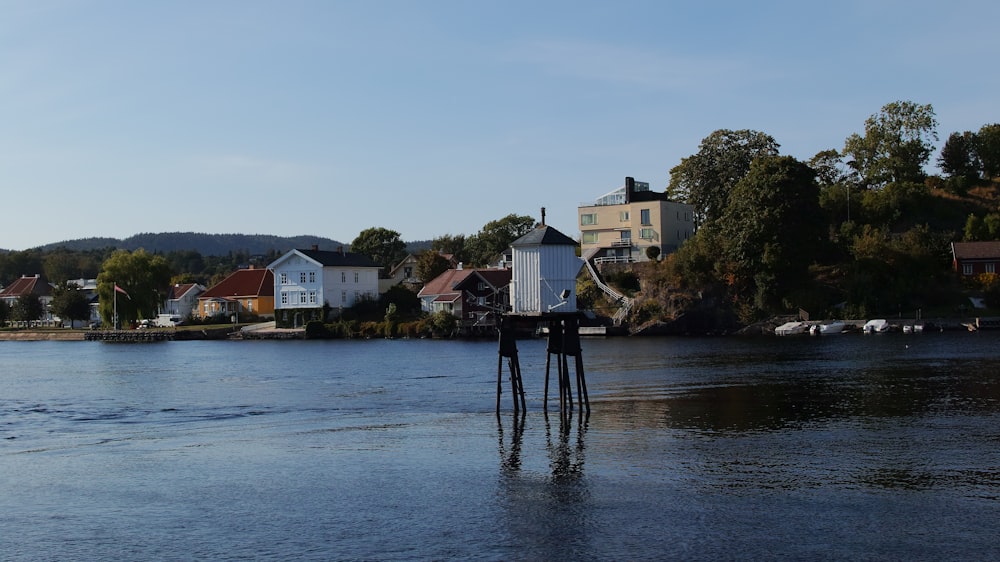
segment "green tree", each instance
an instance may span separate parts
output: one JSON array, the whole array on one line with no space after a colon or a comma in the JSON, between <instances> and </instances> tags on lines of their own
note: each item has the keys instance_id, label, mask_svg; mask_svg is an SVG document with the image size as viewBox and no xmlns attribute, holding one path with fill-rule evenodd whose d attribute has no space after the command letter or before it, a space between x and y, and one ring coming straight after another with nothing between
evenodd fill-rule
<instances>
[{"instance_id":1,"label":"green tree","mask_svg":"<svg viewBox=\"0 0 1000 562\"><path fill-rule=\"evenodd\" d=\"M937 121L931 104L919 105L909 101L896 101L883 106L879 113L871 116L865 121L865 135L852 134L846 139L843 154L863 185L870 188L878 189L892 182L922 182L925 176L923 169L933 150L933 142L937 140Z\"/></svg>"},{"instance_id":2,"label":"green tree","mask_svg":"<svg viewBox=\"0 0 1000 562\"><path fill-rule=\"evenodd\" d=\"M435 250L426 250L417 255L416 275L423 283L427 283L446 271L451 268L451 262Z\"/></svg>"},{"instance_id":3,"label":"green tree","mask_svg":"<svg viewBox=\"0 0 1000 562\"><path fill-rule=\"evenodd\" d=\"M461 234L457 235L446 234L432 240L431 249L441 254L451 254L456 262L463 262L468 260L466 253L466 244L467 240L466 236Z\"/></svg>"},{"instance_id":4,"label":"green tree","mask_svg":"<svg viewBox=\"0 0 1000 562\"><path fill-rule=\"evenodd\" d=\"M11 317L11 309L6 301L0 300L0 327L3 327L6 323Z\"/></svg>"},{"instance_id":5,"label":"green tree","mask_svg":"<svg viewBox=\"0 0 1000 562\"><path fill-rule=\"evenodd\" d=\"M693 205L696 211L698 225L707 225L722 215L729 201L729 193L748 171L753 160L758 157L778 155L779 145L769 134L751 130L739 130L735 131L722 129L713 132L702 141L696 154L682 159L681 163L670 170L670 181L667 190L671 197Z\"/></svg>"},{"instance_id":6,"label":"green tree","mask_svg":"<svg viewBox=\"0 0 1000 562\"><path fill-rule=\"evenodd\" d=\"M150 254L141 248L133 252L122 250L115 251L104 263L98 278L99 311L104 325L112 326L116 299L119 324L116 328L136 320L153 317L158 311L171 276L170 267L163 256ZM115 284L126 293L119 292L116 298Z\"/></svg>"},{"instance_id":7,"label":"green tree","mask_svg":"<svg viewBox=\"0 0 1000 562\"><path fill-rule=\"evenodd\" d=\"M64 320L69 320L71 327L75 327L75 321L87 321L90 317L90 305L89 301L84 294L79 291L77 284L62 282L54 289L52 302L50 304L51 311L57 316Z\"/></svg>"},{"instance_id":8,"label":"green tree","mask_svg":"<svg viewBox=\"0 0 1000 562\"><path fill-rule=\"evenodd\" d=\"M976 136L976 143L975 150L985 179L992 179L1000 176L1000 124L991 124L981 127Z\"/></svg>"},{"instance_id":9,"label":"green tree","mask_svg":"<svg viewBox=\"0 0 1000 562\"><path fill-rule=\"evenodd\" d=\"M469 261L476 265L485 265L492 262L505 252L512 242L531 231L536 223L533 216L510 214L502 218L489 222L475 235L466 240L466 248Z\"/></svg>"},{"instance_id":10,"label":"green tree","mask_svg":"<svg viewBox=\"0 0 1000 562\"><path fill-rule=\"evenodd\" d=\"M949 177L955 179L960 178L970 180L979 179L982 167L976 149L977 141L975 133L969 132L962 133L952 133L945 142L938 159L938 164L943 173Z\"/></svg>"},{"instance_id":11,"label":"green tree","mask_svg":"<svg viewBox=\"0 0 1000 562\"><path fill-rule=\"evenodd\" d=\"M32 294L25 294L17 298L12 308L12 319L19 321L32 321L39 320L44 312L44 307L38 295Z\"/></svg>"},{"instance_id":12,"label":"green tree","mask_svg":"<svg viewBox=\"0 0 1000 562\"><path fill-rule=\"evenodd\" d=\"M369 257L382 268L380 274L384 276L395 265L406 257L406 244L401 239L400 234L396 231L380 227L374 227L363 230L351 244L351 251L365 255Z\"/></svg>"},{"instance_id":13,"label":"green tree","mask_svg":"<svg viewBox=\"0 0 1000 562\"><path fill-rule=\"evenodd\" d=\"M723 218L721 232L726 241L726 256L732 265L735 285L745 304L759 312L770 312L782 309L782 300L795 291L804 288L809 280L808 269L813 262L826 227L816 218L820 216L818 184L814 181L815 173L811 168L791 157L783 156L755 158L745 178L736 184Z\"/></svg>"}]
</instances>

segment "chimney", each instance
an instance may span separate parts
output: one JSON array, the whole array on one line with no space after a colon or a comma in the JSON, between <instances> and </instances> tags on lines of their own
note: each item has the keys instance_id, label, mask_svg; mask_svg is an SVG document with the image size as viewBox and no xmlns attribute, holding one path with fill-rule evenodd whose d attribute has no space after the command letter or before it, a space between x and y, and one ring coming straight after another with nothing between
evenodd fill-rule
<instances>
[{"instance_id":1,"label":"chimney","mask_svg":"<svg viewBox=\"0 0 1000 562\"><path fill-rule=\"evenodd\" d=\"M546 215L546 211L545 207L541 207L541 226L545 226Z\"/></svg>"},{"instance_id":2,"label":"chimney","mask_svg":"<svg viewBox=\"0 0 1000 562\"><path fill-rule=\"evenodd\" d=\"M629 204L632 200L635 187L635 183L634 178L630 177L625 177L625 202Z\"/></svg>"}]
</instances>

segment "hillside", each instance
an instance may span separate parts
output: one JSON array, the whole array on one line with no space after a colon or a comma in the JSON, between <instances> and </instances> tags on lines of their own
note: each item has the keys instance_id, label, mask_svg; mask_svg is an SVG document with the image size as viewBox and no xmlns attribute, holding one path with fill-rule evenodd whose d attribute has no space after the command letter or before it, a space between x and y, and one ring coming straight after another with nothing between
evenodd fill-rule
<instances>
[{"instance_id":1,"label":"hillside","mask_svg":"<svg viewBox=\"0 0 1000 562\"><path fill-rule=\"evenodd\" d=\"M315 244L325 249L333 249L347 244L327 238L309 235L287 237L259 234L216 234L185 232L171 233L142 233L123 239L96 237L62 241L37 248L45 252L60 248L76 251L85 251L113 247L133 251L141 247L150 252L165 253L175 251L196 251L205 256L221 256L236 251L246 252L252 255L263 254L274 251L283 252L293 248L308 248Z\"/></svg>"}]
</instances>

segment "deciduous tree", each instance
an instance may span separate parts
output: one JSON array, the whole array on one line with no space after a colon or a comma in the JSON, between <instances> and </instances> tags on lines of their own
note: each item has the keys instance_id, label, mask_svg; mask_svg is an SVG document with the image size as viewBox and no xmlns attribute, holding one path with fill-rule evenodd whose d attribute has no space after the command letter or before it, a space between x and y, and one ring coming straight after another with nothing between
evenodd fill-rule
<instances>
[{"instance_id":1,"label":"deciduous tree","mask_svg":"<svg viewBox=\"0 0 1000 562\"><path fill-rule=\"evenodd\" d=\"M374 227L363 230L351 244L351 251L368 256L381 267L381 274L385 275L391 268L406 257L406 244L402 240L399 232L381 227Z\"/></svg>"},{"instance_id":2,"label":"deciduous tree","mask_svg":"<svg viewBox=\"0 0 1000 562\"><path fill-rule=\"evenodd\" d=\"M119 324L124 324L144 318L151 318L157 313L163 298L163 292L167 287L171 277L170 267L163 256L150 254L141 248L133 252L119 250L113 253L104 263L98 278L99 311L104 325L111 326L113 321L116 284L123 292L118 292L117 305Z\"/></svg>"},{"instance_id":3,"label":"deciduous tree","mask_svg":"<svg viewBox=\"0 0 1000 562\"><path fill-rule=\"evenodd\" d=\"M32 321L39 320L44 312L44 307L38 295L29 293L19 296L12 307L12 319L19 321Z\"/></svg>"},{"instance_id":4,"label":"deciduous tree","mask_svg":"<svg viewBox=\"0 0 1000 562\"><path fill-rule=\"evenodd\" d=\"M487 265L505 252L512 242L531 231L536 223L533 216L510 214L502 218L489 222L475 235L466 240L466 248L469 261L477 265Z\"/></svg>"},{"instance_id":5,"label":"deciduous tree","mask_svg":"<svg viewBox=\"0 0 1000 562\"><path fill-rule=\"evenodd\" d=\"M891 182L922 182L925 175L923 169L933 150L933 142L937 140L937 121L931 104L919 105L910 101L896 101L883 106L880 112L866 119L864 136L853 134L846 139L843 154L857 174L862 184L870 188L880 188Z\"/></svg>"},{"instance_id":6,"label":"deciduous tree","mask_svg":"<svg viewBox=\"0 0 1000 562\"><path fill-rule=\"evenodd\" d=\"M90 303L84 294L79 291L77 284L62 282L53 290L53 297L50 307L52 313L64 320L69 320L72 328L76 321L84 321L90 319Z\"/></svg>"}]
</instances>

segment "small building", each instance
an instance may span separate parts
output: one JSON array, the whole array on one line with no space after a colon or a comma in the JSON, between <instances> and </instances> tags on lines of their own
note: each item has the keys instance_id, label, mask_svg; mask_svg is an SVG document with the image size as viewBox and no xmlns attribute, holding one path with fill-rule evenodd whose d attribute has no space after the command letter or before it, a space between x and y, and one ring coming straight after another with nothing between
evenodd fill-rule
<instances>
[{"instance_id":1,"label":"small building","mask_svg":"<svg viewBox=\"0 0 1000 562\"><path fill-rule=\"evenodd\" d=\"M273 272L273 291L276 298L274 314L278 327L301 327L311 320L325 321L324 307L331 311L352 307L365 299L376 299L379 294L379 266L370 258L362 254L345 252L341 246L337 251L322 251L315 245L310 249L293 249L268 265L268 269Z\"/></svg>"},{"instance_id":2,"label":"small building","mask_svg":"<svg viewBox=\"0 0 1000 562\"><path fill-rule=\"evenodd\" d=\"M975 242L952 242L953 267L954 271L964 276L971 276L986 273L997 273L1000 265L1000 241L979 241Z\"/></svg>"},{"instance_id":3,"label":"small building","mask_svg":"<svg viewBox=\"0 0 1000 562\"><path fill-rule=\"evenodd\" d=\"M576 312L576 279L584 263L576 254L577 243L566 235L547 225L543 224L515 241L511 245L512 276L510 294L512 313L516 315L539 315L551 312L568 313Z\"/></svg>"},{"instance_id":4,"label":"small building","mask_svg":"<svg viewBox=\"0 0 1000 562\"><path fill-rule=\"evenodd\" d=\"M53 297L52 293L53 287L40 273L30 276L24 275L9 285L0 290L0 299L10 307L14 306L20 297L30 295L37 295L43 311L41 317L35 320L49 321L53 319L50 308Z\"/></svg>"},{"instance_id":5,"label":"small building","mask_svg":"<svg viewBox=\"0 0 1000 562\"><path fill-rule=\"evenodd\" d=\"M650 247L656 247L661 255L672 253L694 234L694 207L688 204L672 201L667 197L666 193L650 191L648 183L635 181L632 177L627 177L623 186L600 197L594 203L578 206L578 220L581 236L581 255L586 259L592 259L594 263L648 261L647 252Z\"/></svg>"},{"instance_id":6,"label":"small building","mask_svg":"<svg viewBox=\"0 0 1000 562\"><path fill-rule=\"evenodd\" d=\"M161 314L181 319L187 318L198 305L198 297L204 293L207 289L203 285L196 283L188 283L184 284L176 284L168 289Z\"/></svg>"},{"instance_id":7,"label":"small building","mask_svg":"<svg viewBox=\"0 0 1000 562\"><path fill-rule=\"evenodd\" d=\"M191 315L203 319L214 317L227 317L237 313L247 313L270 318L274 313L274 285L272 273L267 269L260 269L252 266L247 269L241 269L232 273L222 281L197 296L197 304Z\"/></svg>"},{"instance_id":8,"label":"small building","mask_svg":"<svg viewBox=\"0 0 1000 562\"><path fill-rule=\"evenodd\" d=\"M454 289L460 293L459 301L461 301L459 329L467 333L495 333L501 315L509 310L509 288L512 276L512 270L504 268L492 268L488 269L476 269L454 285Z\"/></svg>"},{"instance_id":9,"label":"small building","mask_svg":"<svg viewBox=\"0 0 1000 562\"><path fill-rule=\"evenodd\" d=\"M446 311L454 315L458 318L462 318L463 310L462 291L456 287L476 270L474 269L465 269L461 263L456 268L448 269L433 279L426 282L418 293L422 311L431 314L441 311Z\"/></svg>"}]
</instances>

